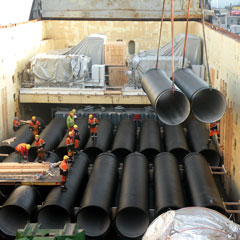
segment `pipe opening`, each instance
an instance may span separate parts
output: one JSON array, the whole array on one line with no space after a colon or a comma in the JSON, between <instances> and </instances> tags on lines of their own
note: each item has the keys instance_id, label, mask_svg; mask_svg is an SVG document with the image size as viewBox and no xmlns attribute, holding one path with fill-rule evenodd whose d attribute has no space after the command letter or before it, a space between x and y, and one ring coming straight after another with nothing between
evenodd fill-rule
<instances>
[{"instance_id":1,"label":"pipe opening","mask_svg":"<svg viewBox=\"0 0 240 240\"><path fill-rule=\"evenodd\" d=\"M95 206L89 206L80 210L77 216L77 224L78 222L81 229L82 227L85 231L85 234L90 237L99 237L103 235L109 230L110 226L111 223L109 214L103 209Z\"/></svg>"},{"instance_id":2,"label":"pipe opening","mask_svg":"<svg viewBox=\"0 0 240 240\"><path fill-rule=\"evenodd\" d=\"M0 229L5 235L12 236L16 236L16 230L19 229L23 229L29 220L30 217L28 213L22 208L18 206L11 205L7 205L9 206L3 207L0 211Z\"/></svg>"},{"instance_id":3,"label":"pipe opening","mask_svg":"<svg viewBox=\"0 0 240 240\"><path fill-rule=\"evenodd\" d=\"M146 231L149 224L149 219L146 213L142 210L138 208L130 207L126 208L125 208L118 213L116 217L116 227L119 232L120 233L124 236L126 237L135 238L142 236L145 232Z\"/></svg>"},{"instance_id":4,"label":"pipe opening","mask_svg":"<svg viewBox=\"0 0 240 240\"><path fill-rule=\"evenodd\" d=\"M84 152L85 153L87 154L89 159L90 163L93 163L97 156L103 152L100 148L96 147L89 147L85 149Z\"/></svg>"},{"instance_id":5,"label":"pipe opening","mask_svg":"<svg viewBox=\"0 0 240 240\"><path fill-rule=\"evenodd\" d=\"M67 154L67 147L64 146L62 147L57 148L54 152L58 155L61 160L65 154L66 156Z\"/></svg>"},{"instance_id":6,"label":"pipe opening","mask_svg":"<svg viewBox=\"0 0 240 240\"><path fill-rule=\"evenodd\" d=\"M35 159L37 158L37 151L36 147L31 147L28 154L28 161L32 162L36 160Z\"/></svg>"},{"instance_id":7,"label":"pipe opening","mask_svg":"<svg viewBox=\"0 0 240 240\"><path fill-rule=\"evenodd\" d=\"M112 152L117 158L119 162L122 162L120 163L124 162L124 160L128 154L129 155L131 152L131 151L125 148L119 148L117 149L116 149L113 151Z\"/></svg>"},{"instance_id":8,"label":"pipe opening","mask_svg":"<svg viewBox=\"0 0 240 240\"><path fill-rule=\"evenodd\" d=\"M15 149L13 147L5 145L1 146L0 147L0 153L5 154L9 154L15 151Z\"/></svg>"},{"instance_id":9,"label":"pipe opening","mask_svg":"<svg viewBox=\"0 0 240 240\"><path fill-rule=\"evenodd\" d=\"M226 102L225 98L222 93L215 89L205 88L207 89L202 89L197 92L192 98L191 105L191 109L194 116L200 121L205 123L209 123L217 121L224 115L226 108Z\"/></svg>"},{"instance_id":10,"label":"pipe opening","mask_svg":"<svg viewBox=\"0 0 240 240\"><path fill-rule=\"evenodd\" d=\"M176 148L170 151L170 153L171 153L176 157L178 164L182 164L183 162L184 157L188 154L189 154L189 151L185 149L181 148Z\"/></svg>"},{"instance_id":11,"label":"pipe opening","mask_svg":"<svg viewBox=\"0 0 240 240\"><path fill-rule=\"evenodd\" d=\"M40 224L41 222L41 228L44 229L62 229L66 223L72 222L68 212L63 208L59 206L53 205L49 205L44 207L39 211L37 219Z\"/></svg>"},{"instance_id":12,"label":"pipe opening","mask_svg":"<svg viewBox=\"0 0 240 240\"><path fill-rule=\"evenodd\" d=\"M183 93L179 91L175 91L174 94L170 89L168 90L167 90L163 93L159 95L157 99L155 104L156 108L156 112L160 120L164 123L168 125L176 125L180 124L186 120L189 114L190 110L190 104L187 98Z\"/></svg>"},{"instance_id":13,"label":"pipe opening","mask_svg":"<svg viewBox=\"0 0 240 240\"><path fill-rule=\"evenodd\" d=\"M149 161L153 162L154 159L156 155L158 155L160 152L157 150L153 148L148 148L140 152L141 154L145 155L145 156L148 160Z\"/></svg>"},{"instance_id":14,"label":"pipe opening","mask_svg":"<svg viewBox=\"0 0 240 240\"><path fill-rule=\"evenodd\" d=\"M219 154L215 151L210 149L205 149L207 150L204 150L200 152L205 158L211 167L212 166L219 166L220 162L220 158Z\"/></svg>"}]
</instances>

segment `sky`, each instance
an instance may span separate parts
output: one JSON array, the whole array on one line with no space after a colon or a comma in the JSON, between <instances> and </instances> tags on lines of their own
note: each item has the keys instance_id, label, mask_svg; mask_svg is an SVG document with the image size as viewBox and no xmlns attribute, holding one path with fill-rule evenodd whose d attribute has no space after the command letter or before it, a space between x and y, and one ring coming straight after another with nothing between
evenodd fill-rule
<instances>
[{"instance_id":1,"label":"sky","mask_svg":"<svg viewBox=\"0 0 240 240\"><path fill-rule=\"evenodd\" d=\"M30 13L33 0L0 0L0 25L5 25L13 23L28 21Z\"/></svg>"}]
</instances>

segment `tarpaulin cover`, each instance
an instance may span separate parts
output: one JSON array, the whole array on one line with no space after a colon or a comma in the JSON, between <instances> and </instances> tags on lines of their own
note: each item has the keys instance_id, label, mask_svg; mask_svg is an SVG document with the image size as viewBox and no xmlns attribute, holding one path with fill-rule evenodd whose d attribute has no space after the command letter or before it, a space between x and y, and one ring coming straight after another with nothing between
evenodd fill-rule
<instances>
[{"instance_id":1,"label":"tarpaulin cover","mask_svg":"<svg viewBox=\"0 0 240 240\"><path fill-rule=\"evenodd\" d=\"M198 207L189 207L174 211L169 211L161 215L154 220L149 227L146 232L142 239L145 240L186 240L214 240L216 239L221 240L225 240L229 239L234 240L240 239L240 225L237 224L231 221L226 217L216 211L210 209Z\"/></svg>"}]
</instances>

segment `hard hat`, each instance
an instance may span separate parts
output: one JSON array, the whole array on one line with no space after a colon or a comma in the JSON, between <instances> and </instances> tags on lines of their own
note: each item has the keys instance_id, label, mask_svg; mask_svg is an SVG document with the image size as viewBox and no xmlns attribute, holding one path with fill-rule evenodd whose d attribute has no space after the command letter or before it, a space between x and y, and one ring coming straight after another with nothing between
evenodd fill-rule
<instances>
[{"instance_id":1,"label":"hard hat","mask_svg":"<svg viewBox=\"0 0 240 240\"><path fill-rule=\"evenodd\" d=\"M34 116L32 116L32 120L36 120L36 117Z\"/></svg>"},{"instance_id":2,"label":"hard hat","mask_svg":"<svg viewBox=\"0 0 240 240\"><path fill-rule=\"evenodd\" d=\"M35 139L40 137L39 136L39 135L35 135Z\"/></svg>"},{"instance_id":3,"label":"hard hat","mask_svg":"<svg viewBox=\"0 0 240 240\"><path fill-rule=\"evenodd\" d=\"M93 116L92 114L89 114L89 115L90 120Z\"/></svg>"},{"instance_id":4,"label":"hard hat","mask_svg":"<svg viewBox=\"0 0 240 240\"><path fill-rule=\"evenodd\" d=\"M74 125L74 129L77 129L79 127L76 125Z\"/></svg>"},{"instance_id":5,"label":"hard hat","mask_svg":"<svg viewBox=\"0 0 240 240\"><path fill-rule=\"evenodd\" d=\"M70 132L67 134L72 135L73 134L72 131L68 131Z\"/></svg>"},{"instance_id":6,"label":"hard hat","mask_svg":"<svg viewBox=\"0 0 240 240\"><path fill-rule=\"evenodd\" d=\"M30 148L30 144L27 144L26 147L28 151Z\"/></svg>"},{"instance_id":7,"label":"hard hat","mask_svg":"<svg viewBox=\"0 0 240 240\"><path fill-rule=\"evenodd\" d=\"M63 159L65 160L69 159L69 158L66 154Z\"/></svg>"},{"instance_id":8,"label":"hard hat","mask_svg":"<svg viewBox=\"0 0 240 240\"><path fill-rule=\"evenodd\" d=\"M75 114L76 113L76 109L72 109L72 113Z\"/></svg>"}]
</instances>

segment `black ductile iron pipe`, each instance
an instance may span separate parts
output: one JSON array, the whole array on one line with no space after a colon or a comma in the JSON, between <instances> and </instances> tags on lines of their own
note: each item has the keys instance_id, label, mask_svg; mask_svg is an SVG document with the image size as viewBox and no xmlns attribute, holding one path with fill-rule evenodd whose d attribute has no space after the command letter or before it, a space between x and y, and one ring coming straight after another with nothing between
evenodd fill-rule
<instances>
[{"instance_id":1,"label":"black ductile iron pipe","mask_svg":"<svg viewBox=\"0 0 240 240\"><path fill-rule=\"evenodd\" d=\"M180 163L181 164L184 157L190 152L187 142L182 125L177 125L173 126L165 125L164 128L164 134L166 150L171 153L177 158L179 164Z\"/></svg>"},{"instance_id":2,"label":"black ductile iron pipe","mask_svg":"<svg viewBox=\"0 0 240 240\"><path fill-rule=\"evenodd\" d=\"M112 148L112 153L115 154L120 162L124 162L123 161L127 155L131 153L135 150L136 134L136 126L134 120L130 119L122 119L119 124L115 137Z\"/></svg>"},{"instance_id":3,"label":"black ductile iron pipe","mask_svg":"<svg viewBox=\"0 0 240 240\"><path fill-rule=\"evenodd\" d=\"M140 153L141 153L146 156L149 161L153 162L154 157L161 152L161 145L160 130L159 125L157 121L152 119L148 119L144 121L141 127L140 136L140 144L139 149Z\"/></svg>"},{"instance_id":4,"label":"black ductile iron pipe","mask_svg":"<svg viewBox=\"0 0 240 240\"><path fill-rule=\"evenodd\" d=\"M220 162L220 156L216 147L212 141L209 142L209 133L205 125L205 124L202 123L196 120L192 120L187 123L186 128L187 126L187 138L190 149L191 147L192 152L198 152L202 154L206 159L211 166L219 166Z\"/></svg>"},{"instance_id":5,"label":"black ductile iron pipe","mask_svg":"<svg viewBox=\"0 0 240 240\"><path fill-rule=\"evenodd\" d=\"M88 141L85 147L84 151L88 156L91 164L92 163L93 163L96 157L101 153L106 151L110 149L111 147L113 136L113 125L111 120L109 119L101 119L99 122L98 126L97 135L97 141L95 142L92 141L91 137L89 137Z\"/></svg>"},{"instance_id":6,"label":"black ductile iron pipe","mask_svg":"<svg viewBox=\"0 0 240 240\"><path fill-rule=\"evenodd\" d=\"M182 188L180 175L177 161L173 154L164 152L157 155L154 160L154 172L155 194L155 215L156 217L161 214L169 210L169 209L176 210L184 207L185 205L183 192Z\"/></svg>"},{"instance_id":7,"label":"black ductile iron pipe","mask_svg":"<svg viewBox=\"0 0 240 240\"><path fill-rule=\"evenodd\" d=\"M146 158L143 154L135 152L128 155L125 160L123 173L122 182L120 193L120 197L115 220L115 225L118 232L125 238L140 238L145 232L149 224L148 205L148 162Z\"/></svg>"},{"instance_id":8,"label":"black ductile iron pipe","mask_svg":"<svg viewBox=\"0 0 240 240\"><path fill-rule=\"evenodd\" d=\"M83 199L80 205L80 209L77 214L77 222L80 228L84 229L86 236L92 238L96 238L104 236L109 231L111 224L111 209L115 192L117 186L118 172L118 162L116 156L110 153L101 153L96 159L94 163L92 172L88 183L85 191Z\"/></svg>"},{"instance_id":9,"label":"black ductile iron pipe","mask_svg":"<svg viewBox=\"0 0 240 240\"><path fill-rule=\"evenodd\" d=\"M41 201L41 197L35 187L31 186L26 186L22 185L14 190L4 204L0 210L0 230L5 236L12 237L16 236L16 229L23 229L27 223L31 221L31 219L35 213L37 206Z\"/></svg>"},{"instance_id":10,"label":"black ductile iron pipe","mask_svg":"<svg viewBox=\"0 0 240 240\"><path fill-rule=\"evenodd\" d=\"M189 191L190 197L192 201L193 206L196 206L210 208L225 214L224 206L214 179L207 162L205 158L201 154L197 153L189 153L184 159L184 167L186 176L186 180L189 187Z\"/></svg>"},{"instance_id":11,"label":"black ductile iron pipe","mask_svg":"<svg viewBox=\"0 0 240 240\"><path fill-rule=\"evenodd\" d=\"M55 118L51 120L51 121L47 126L42 132L40 135L40 139L41 137L45 142L45 150L46 152L54 150L58 145L63 138L65 134L65 130L66 123L65 119L61 118ZM29 151L29 161L33 161L35 160L37 156L37 152L35 147L32 145L30 150Z\"/></svg>"},{"instance_id":12,"label":"black ductile iron pipe","mask_svg":"<svg viewBox=\"0 0 240 240\"><path fill-rule=\"evenodd\" d=\"M175 86L175 90L173 94L172 87L172 81L168 77L164 71L160 69L149 69L144 75L141 81L142 86L148 97L157 114L159 119L164 123L170 125L178 125L186 120L190 112L190 104L186 96Z\"/></svg>"},{"instance_id":13,"label":"black ductile iron pipe","mask_svg":"<svg viewBox=\"0 0 240 240\"><path fill-rule=\"evenodd\" d=\"M74 207L77 201L79 201L81 196L83 195L84 190L87 183L88 175L88 158L85 153L81 152L77 158L76 158L74 163L71 167L66 182L67 192L62 192L60 187L56 187L52 189L46 198L43 204L38 213L37 220L41 225L41 228L52 229L62 229L66 223L71 222L74 216Z\"/></svg>"},{"instance_id":14,"label":"black ductile iron pipe","mask_svg":"<svg viewBox=\"0 0 240 240\"><path fill-rule=\"evenodd\" d=\"M79 118L81 119L77 119L76 124L78 126L78 130L80 137L79 145L79 149L83 149L85 146L89 137L88 120L87 118ZM65 155L67 154L66 137L67 139L68 132L67 132L62 140L54 152L61 158Z\"/></svg>"},{"instance_id":15,"label":"black ductile iron pipe","mask_svg":"<svg viewBox=\"0 0 240 240\"><path fill-rule=\"evenodd\" d=\"M226 101L224 96L221 92L214 88L210 88L207 82L198 77L191 69L185 68L183 69L179 69L175 71L175 82L180 89L186 94L188 98L191 103L191 110L194 116L200 121L205 123L209 123L214 122L220 119L224 114L226 110Z\"/></svg>"}]
</instances>

